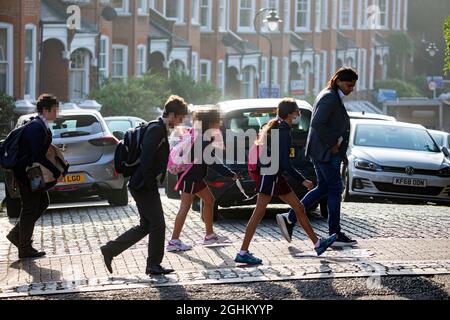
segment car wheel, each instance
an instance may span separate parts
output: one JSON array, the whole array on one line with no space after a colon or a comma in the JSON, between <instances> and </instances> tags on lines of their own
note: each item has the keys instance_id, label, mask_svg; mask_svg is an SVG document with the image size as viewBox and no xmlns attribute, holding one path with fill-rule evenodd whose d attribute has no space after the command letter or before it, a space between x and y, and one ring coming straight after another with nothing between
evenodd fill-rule
<instances>
[{"instance_id":1,"label":"car wheel","mask_svg":"<svg viewBox=\"0 0 450 320\"><path fill-rule=\"evenodd\" d=\"M165 189L166 195L169 199L180 199L180 193L181 192L174 190L177 182L177 177L174 175L168 173L166 177Z\"/></svg>"},{"instance_id":2,"label":"car wheel","mask_svg":"<svg viewBox=\"0 0 450 320\"><path fill-rule=\"evenodd\" d=\"M128 192L126 184L122 189L118 190L112 190L109 192L108 199L109 204L113 206L124 206L128 205Z\"/></svg>"},{"instance_id":3,"label":"car wheel","mask_svg":"<svg viewBox=\"0 0 450 320\"><path fill-rule=\"evenodd\" d=\"M213 222L214 222L220 219L219 210L219 208L217 204L214 204L213 209ZM204 221L203 212L203 201L201 200L199 201L200 205L200 210L199 210L201 215L202 221Z\"/></svg>"},{"instance_id":4,"label":"car wheel","mask_svg":"<svg viewBox=\"0 0 450 320\"><path fill-rule=\"evenodd\" d=\"M6 195L4 200L6 204L6 212L8 217L11 218L16 218L20 217L21 209L21 200L20 198L16 199L11 198L8 192L8 188L5 188L5 195Z\"/></svg>"}]
</instances>

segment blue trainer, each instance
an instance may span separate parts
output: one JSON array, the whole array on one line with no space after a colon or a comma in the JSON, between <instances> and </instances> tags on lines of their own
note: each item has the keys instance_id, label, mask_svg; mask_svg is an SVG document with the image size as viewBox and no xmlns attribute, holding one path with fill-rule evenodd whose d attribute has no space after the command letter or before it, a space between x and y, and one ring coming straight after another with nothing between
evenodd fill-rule
<instances>
[{"instance_id":1,"label":"blue trainer","mask_svg":"<svg viewBox=\"0 0 450 320\"><path fill-rule=\"evenodd\" d=\"M253 256L250 252L247 252L243 255L242 255L238 253L234 261L238 263L242 263L246 264L257 265L262 264L262 260Z\"/></svg>"},{"instance_id":2,"label":"blue trainer","mask_svg":"<svg viewBox=\"0 0 450 320\"><path fill-rule=\"evenodd\" d=\"M321 239L320 238L320 242L319 247L315 248L315 250L318 256L322 255L327 249L329 247L336 241L338 235L334 234L327 238Z\"/></svg>"}]
</instances>

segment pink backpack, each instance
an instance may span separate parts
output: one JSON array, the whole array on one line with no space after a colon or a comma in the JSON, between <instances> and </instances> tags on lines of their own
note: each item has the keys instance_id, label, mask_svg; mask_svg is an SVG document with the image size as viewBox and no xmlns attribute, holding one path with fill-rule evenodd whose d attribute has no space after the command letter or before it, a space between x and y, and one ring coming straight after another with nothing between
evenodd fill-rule
<instances>
[{"instance_id":1,"label":"pink backpack","mask_svg":"<svg viewBox=\"0 0 450 320\"><path fill-rule=\"evenodd\" d=\"M191 161L190 152L194 144L195 139L194 136L193 129L191 129L185 134L179 136L177 140L172 143L171 149L169 155L167 170L170 173L174 175L178 175L182 173L187 173L188 169L189 171L193 165L193 162Z\"/></svg>"}]
</instances>

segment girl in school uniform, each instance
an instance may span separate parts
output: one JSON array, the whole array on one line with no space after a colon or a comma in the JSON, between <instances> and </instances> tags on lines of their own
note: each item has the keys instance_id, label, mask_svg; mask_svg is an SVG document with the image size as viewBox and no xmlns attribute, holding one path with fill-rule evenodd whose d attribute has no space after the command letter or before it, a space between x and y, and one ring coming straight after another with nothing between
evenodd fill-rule
<instances>
[{"instance_id":1,"label":"girl in school uniform","mask_svg":"<svg viewBox=\"0 0 450 320\"><path fill-rule=\"evenodd\" d=\"M266 208L271 201L273 197L278 197L284 202L292 207L295 212L299 222L314 245L316 253L320 256L335 240L337 235L333 235L328 238L319 239L313 230L305 211L304 207L285 179L283 175L288 175L299 181L310 191L313 187L313 183L305 178L302 174L292 167L289 160L291 144L291 130L292 124L296 118L300 116L300 111L294 99L286 98L280 102L277 112L277 118L271 120L262 130L258 140L256 143L260 145L269 138L269 130L278 129L279 135L278 141L271 140L271 144L275 143L279 143L279 169L277 173L272 175L265 175L262 170L257 182L257 187L258 195L256 207L247 225L246 231L243 243L240 251L235 258L235 262L255 265L262 264L262 260L256 257L248 250L257 226L265 214ZM278 156L274 154L269 154L273 157Z\"/></svg>"},{"instance_id":2,"label":"girl in school uniform","mask_svg":"<svg viewBox=\"0 0 450 320\"><path fill-rule=\"evenodd\" d=\"M205 181L208 167L212 169L223 176L236 180L240 177L219 161L211 165L206 164L203 158L204 150L211 144L215 145L213 141L203 141L204 134L208 129L218 130L220 126L220 114L218 110L213 108L208 108L199 110L193 114L193 120L194 126L192 134L195 132L195 142L190 151L190 157L194 164L187 172L180 174L176 189L181 192L181 201L179 210L176 219L171 239L166 247L166 251L170 252L191 250L192 246L182 242L179 238L187 216L195 196L197 196L204 202L202 215L204 220L206 230L203 245L228 242L227 237L222 237L216 234L213 229L213 210L215 200ZM196 143L200 143L202 147L202 159L194 159ZM198 124L201 124L201 131L197 129Z\"/></svg>"}]
</instances>

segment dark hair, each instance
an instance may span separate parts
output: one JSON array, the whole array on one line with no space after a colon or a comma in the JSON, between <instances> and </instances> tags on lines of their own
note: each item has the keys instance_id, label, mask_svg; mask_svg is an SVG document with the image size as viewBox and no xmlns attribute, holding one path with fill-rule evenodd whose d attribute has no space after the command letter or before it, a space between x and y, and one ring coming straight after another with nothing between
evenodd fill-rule
<instances>
[{"instance_id":1,"label":"dark hair","mask_svg":"<svg viewBox=\"0 0 450 320\"><path fill-rule=\"evenodd\" d=\"M59 103L56 97L50 94L43 94L38 98L37 102L37 106L36 108L38 113L42 114L44 110L45 109L49 111L50 111L52 107L59 107Z\"/></svg>"},{"instance_id":2,"label":"dark hair","mask_svg":"<svg viewBox=\"0 0 450 320\"><path fill-rule=\"evenodd\" d=\"M337 90L337 80L343 81L347 82L356 81L360 78L359 77L357 73L353 68L349 67L342 67L338 70L337 70L328 83L328 88L331 89Z\"/></svg>"},{"instance_id":3,"label":"dark hair","mask_svg":"<svg viewBox=\"0 0 450 320\"><path fill-rule=\"evenodd\" d=\"M291 98L284 98L279 104L277 109L277 113L278 117L284 120L288 117L288 115L294 112L299 111L299 108L295 99ZM276 118L271 120L261 129L259 139L258 137L257 144L262 144L264 138L268 133L275 125L280 120Z\"/></svg>"},{"instance_id":4,"label":"dark hair","mask_svg":"<svg viewBox=\"0 0 450 320\"><path fill-rule=\"evenodd\" d=\"M164 106L163 117L167 117L170 113L174 113L175 116L183 115L187 115L188 111L187 108L187 104L183 98L179 96L175 95L171 95L166 102Z\"/></svg>"},{"instance_id":5,"label":"dark hair","mask_svg":"<svg viewBox=\"0 0 450 320\"><path fill-rule=\"evenodd\" d=\"M216 124L220 124L221 119L220 117L220 113L217 107L203 107L196 110L193 114L193 122L197 122L197 121L201 122L202 126L202 129L203 133L209 129L214 125Z\"/></svg>"}]
</instances>

